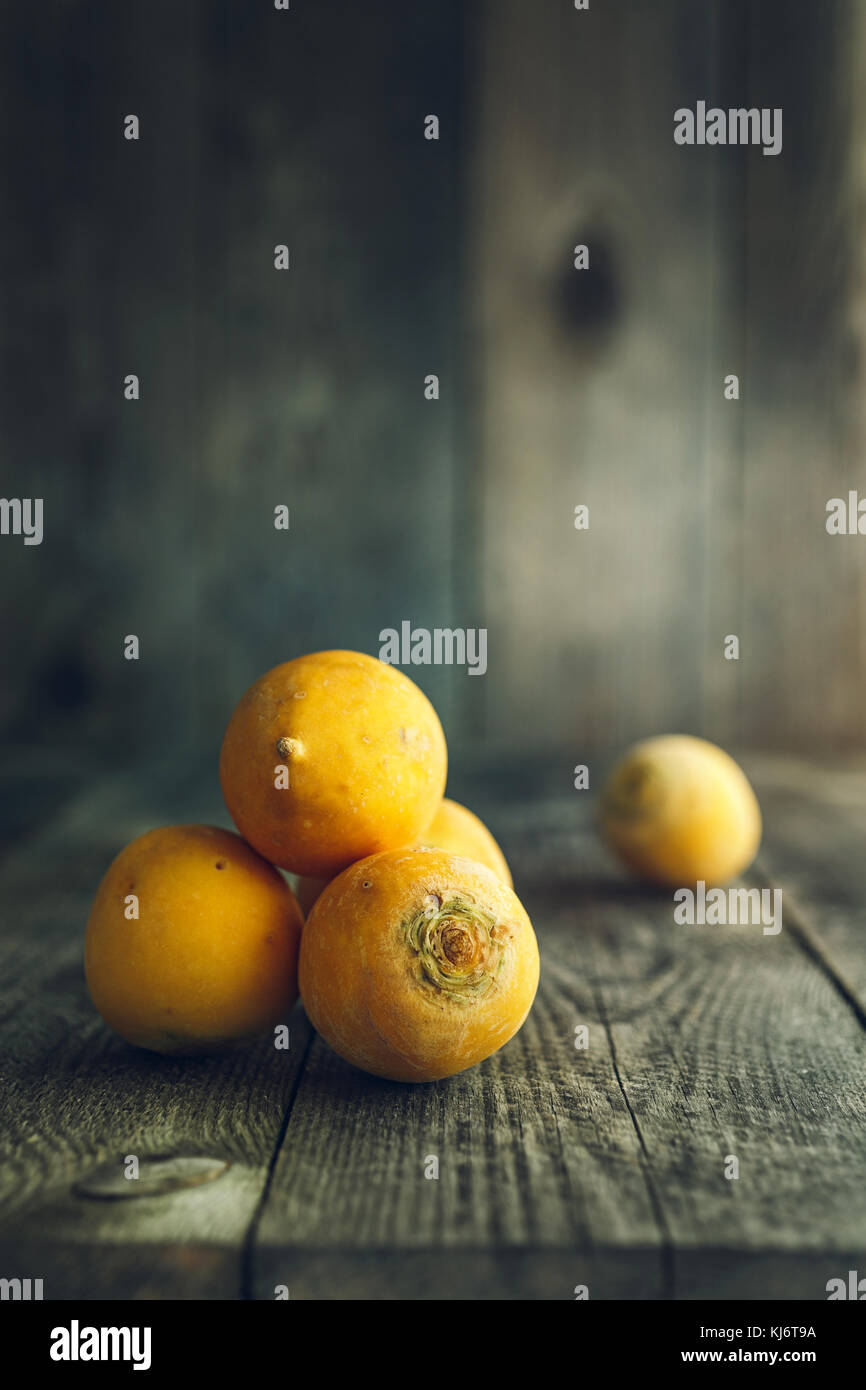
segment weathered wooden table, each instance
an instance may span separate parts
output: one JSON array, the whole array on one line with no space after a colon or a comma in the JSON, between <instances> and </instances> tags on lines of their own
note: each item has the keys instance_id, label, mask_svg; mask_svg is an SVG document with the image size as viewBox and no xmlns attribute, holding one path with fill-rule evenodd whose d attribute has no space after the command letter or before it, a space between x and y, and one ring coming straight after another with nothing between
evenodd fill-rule
<instances>
[{"instance_id":1,"label":"weathered wooden table","mask_svg":"<svg viewBox=\"0 0 866 1390\"><path fill-rule=\"evenodd\" d=\"M90 1008L82 974L82 937L91 895L107 862L125 840L160 821L225 820L213 774L183 780L167 770L79 785L70 772L64 805L46 820L38 795L21 799L34 767L6 770L6 815L17 834L2 860L0 1276L42 1278L45 1298L273 1298L279 1285L293 1298L571 1298L582 1284L593 1298L826 1298L826 1281L866 1265L866 763L833 768L771 758L747 758L766 816L765 846L751 882L784 889L784 927L775 937L755 927L675 926L671 898L633 885L608 861L593 832L590 801L558 773L492 773L452 788L489 819L502 841L541 941L543 982L531 1018L516 1039L482 1067L445 1082L412 1088L368 1078L333 1056L296 1010L287 1054L265 1042L242 1055L193 1061L168 1060L134 1050L109 1034ZM204 1159L198 1180L160 1193L164 1155ZM129 1154L142 1160L139 1183L116 1180ZM739 1178L725 1177L730 1155L738 1159ZM588 1047L575 1047L580 1025L588 1027Z\"/></svg>"}]
</instances>

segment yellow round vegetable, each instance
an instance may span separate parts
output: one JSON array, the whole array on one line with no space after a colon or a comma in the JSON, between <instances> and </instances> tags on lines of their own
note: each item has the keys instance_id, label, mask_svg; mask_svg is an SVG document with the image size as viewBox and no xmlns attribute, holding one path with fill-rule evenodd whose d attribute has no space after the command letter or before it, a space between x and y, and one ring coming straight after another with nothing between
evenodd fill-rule
<instances>
[{"instance_id":1,"label":"yellow round vegetable","mask_svg":"<svg viewBox=\"0 0 866 1390\"><path fill-rule=\"evenodd\" d=\"M305 1009L315 1028L338 1054L361 1069L396 1081L422 1082L444 1078L474 1065L502 1047L521 1027L532 1005L539 978L539 951L531 922L513 890L484 865L433 849L385 852L357 862L332 881L320 895L303 930L298 980Z\"/></svg>"},{"instance_id":2,"label":"yellow round vegetable","mask_svg":"<svg viewBox=\"0 0 866 1390\"><path fill-rule=\"evenodd\" d=\"M282 876L234 833L206 825L156 828L133 841L113 861L99 886L87 926L85 953L86 977L93 1002L105 1021L128 1042L159 1052L188 1054L220 1050L268 1030L283 1019L297 998L297 965L302 918L298 903Z\"/></svg>"},{"instance_id":3,"label":"yellow round vegetable","mask_svg":"<svg viewBox=\"0 0 866 1390\"><path fill-rule=\"evenodd\" d=\"M240 699L226 730L221 752L220 777L227 808L243 837L271 863L305 877L329 878L361 857L416 841L441 801L446 781L447 749L439 719L425 694L401 671L365 654L339 650L302 656L266 672Z\"/></svg>"},{"instance_id":4,"label":"yellow round vegetable","mask_svg":"<svg viewBox=\"0 0 866 1390\"><path fill-rule=\"evenodd\" d=\"M499 845L479 817L459 803L445 797L428 827L419 838L416 848L437 848L458 856L486 865L509 887L513 886L511 872ZM306 917L330 879L301 877L297 879L296 891L303 911Z\"/></svg>"},{"instance_id":5,"label":"yellow round vegetable","mask_svg":"<svg viewBox=\"0 0 866 1390\"><path fill-rule=\"evenodd\" d=\"M702 880L708 885L720 885L740 875L753 862L760 843L762 825L759 805L749 782L737 763L720 748L704 740L686 735L667 735L648 739L633 746L613 768L601 795L600 824L605 841L626 865L643 877L668 886L687 886Z\"/></svg>"}]
</instances>

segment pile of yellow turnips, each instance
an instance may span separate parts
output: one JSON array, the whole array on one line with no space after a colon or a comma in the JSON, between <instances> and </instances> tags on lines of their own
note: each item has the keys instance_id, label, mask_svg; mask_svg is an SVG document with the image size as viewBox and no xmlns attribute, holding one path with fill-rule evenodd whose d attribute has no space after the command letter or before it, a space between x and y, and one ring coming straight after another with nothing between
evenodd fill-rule
<instances>
[{"instance_id":1,"label":"pile of yellow turnips","mask_svg":"<svg viewBox=\"0 0 866 1390\"><path fill-rule=\"evenodd\" d=\"M162 1053L194 1054L230 1048L277 1027L300 995L310 1020L338 1055L370 1073L400 1081L428 1082L457 1073L496 1052L519 1030L531 1007L539 979L539 953L531 922L514 892L507 863L488 829L469 810L444 798L448 758L443 731L430 701L402 671L361 653L330 651L298 658L272 669L245 692L230 721L221 747L220 776L226 806L240 834L204 825L156 828L130 843L111 864L97 892L87 927L85 965L92 1000L105 1021L130 1043ZM636 871L665 883L718 882L742 872L757 851L761 814L741 769L719 749L695 739L671 737L641 743L614 769L602 799L602 827L608 841ZM297 895L279 869L295 875Z\"/></svg>"}]
</instances>

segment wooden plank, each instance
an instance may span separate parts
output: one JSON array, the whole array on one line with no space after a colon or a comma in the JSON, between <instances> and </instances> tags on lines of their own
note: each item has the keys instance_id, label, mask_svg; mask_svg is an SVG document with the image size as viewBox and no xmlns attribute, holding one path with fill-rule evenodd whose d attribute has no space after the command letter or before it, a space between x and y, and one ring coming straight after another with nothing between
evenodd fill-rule
<instances>
[{"instance_id":1,"label":"wooden plank","mask_svg":"<svg viewBox=\"0 0 866 1390\"><path fill-rule=\"evenodd\" d=\"M452 310L457 289L459 140L460 8L456 0L397 8L383 0L360 6L341 0L324 0L282 16L265 6L205 7L202 32L200 184L202 194L196 214L198 339L195 378L200 426L197 468L198 542L203 582L196 635L196 699L204 731L218 740L234 702L256 675L290 656L333 646L379 653L379 632L406 619L426 627L468 625L474 618L457 614L455 528L457 484L451 437L455 421L457 362ZM465 672L443 667L413 671L447 722L458 721ZM289 533L273 531L273 507L283 502L292 510ZM273 269L273 247L289 244L292 269L282 275ZM441 140L424 140L424 116L431 111L441 118ZM440 400L424 400L424 377L440 375Z\"/></svg>"},{"instance_id":2,"label":"wooden plank","mask_svg":"<svg viewBox=\"0 0 866 1390\"><path fill-rule=\"evenodd\" d=\"M759 864L765 876L782 885L788 923L866 1021L866 865L862 849L866 840L866 762L861 755L821 762L779 756L753 755L744 762L759 789L765 828Z\"/></svg>"},{"instance_id":3,"label":"wooden plank","mask_svg":"<svg viewBox=\"0 0 866 1390\"><path fill-rule=\"evenodd\" d=\"M741 662L724 659L725 637L743 632L744 581L743 576L743 404L725 399L724 384L731 372L740 376L745 347L747 282L744 271L749 232L748 186L749 150L706 148L679 151L687 156L696 184L701 170L707 187L705 296L695 335L695 348L703 353L705 372L701 409L702 421L697 482L700 490L698 526L701 538L701 645L695 654L701 669L701 707L694 729L724 746L743 739L749 711L743 709ZM698 99L732 108L746 104L750 56L747 0L712 0L707 6L709 37L705 62L695 61L678 106L694 107Z\"/></svg>"},{"instance_id":4,"label":"wooden plank","mask_svg":"<svg viewBox=\"0 0 866 1390\"><path fill-rule=\"evenodd\" d=\"M244 1289L244 1244L246 1233L259 1199L266 1170L260 1163L235 1163L222 1177L205 1185L163 1196L140 1196L116 1204L75 1194L46 1202L27 1217L5 1221L0 1228L0 1256L4 1269L15 1270L15 1277L42 1278L45 1300L171 1300L238 1299ZM171 1145L194 1153L201 1143L200 1132L207 1127L207 1115L193 1111L189 1119L197 1122L186 1139L178 1130L169 1135ZM124 1145L110 1139L119 1168ZM220 1103L220 1088L215 1086L207 1107ZM114 1084L123 1085L123 1067L114 1067ZM165 1127L155 1138L159 1144L165 1136Z\"/></svg>"},{"instance_id":5,"label":"wooden plank","mask_svg":"<svg viewBox=\"0 0 866 1390\"><path fill-rule=\"evenodd\" d=\"M11 288L2 332L4 411L9 459L3 487L44 498L45 536L40 547L2 546L5 640L16 647L18 678L5 698L20 739L72 738L115 752L123 724L134 724L140 745L164 738L166 727L189 734L193 585L189 582L190 522L195 509L188 463L194 451L194 422L188 402L193 310L189 289L194 246L189 219L195 192L195 5L150 5L146 18L134 7L74 3L44 7L39 14L16 5L3 16L4 130L10 134L2 167L4 202L16 215L4 219L4 282ZM142 661L125 662L122 641L129 632L141 637ZM141 118L140 142L123 139L123 119L130 112ZM124 400L126 374L140 375L141 400Z\"/></svg>"},{"instance_id":6,"label":"wooden plank","mask_svg":"<svg viewBox=\"0 0 866 1390\"><path fill-rule=\"evenodd\" d=\"M597 842L586 798L538 795L493 776L468 797L499 834L541 938L542 990L526 1028L499 1055L464 1076L417 1089L378 1081L347 1067L316 1038L304 1063L305 1025L299 1013L287 1066L266 1044L232 1058L182 1062L150 1057L110 1038L89 1009L80 970L81 932L95 881L117 844L160 819L217 819L214 784L195 770L181 786L170 768L138 783L122 777L88 793L7 862L0 877L0 1098L0 1255L7 1270L46 1279L48 1297L272 1297L279 1283L295 1298L573 1298L576 1284L588 1284L591 1297L822 1298L827 1279L856 1266L866 1240L862 1174L866 1160L866 1072L862 1023L829 974L792 932L765 938L758 928L675 927L670 896L650 893L622 878ZM110 1203L71 1189L107 1161L168 1151L230 1161L232 1167L214 1182L177 1192ZM820 817L834 798L839 817L863 806L866 770L851 782L828 776L818 795ZM739 1157L741 1178L726 1182L722 1166L728 1153ZM784 829L793 838L815 822L796 815ZM574 1028L589 1026L589 1049L574 1050ZM439 1180L423 1177L431 1153L439 1158ZM773 823L775 802L757 782Z\"/></svg>"},{"instance_id":7,"label":"wooden plank","mask_svg":"<svg viewBox=\"0 0 866 1390\"><path fill-rule=\"evenodd\" d=\"M771 937L752 927L676 927L669 895L648 893L621 874L601 850L590 826L592 808L578 798L546 801L541 820L512 811L502 833L519 882L531 881L538 854L555 910L564 916L561 939L568 933L565 896L590 902L576 908L581 956L589 939L593 986L616 1058L617 1070L645 1151L649 1179L672 1254L670 1293L675 1297L822 1298L827 1280L856 1265L866 1241L866 1197L864 1193L866 1090L862 1018L803 940L799 926ZM798 776L804 803L824 781L809 820L787 825L791 860L835 794L840 819L865 806L863 774L841 778L834 769L786 759L788 787ZM770 769L781 760L756 759L750 765L769 827L777 827L778 802L769 793ZM832 895L833 864L819 858L813 864L814 906ZM724 1157L731 1152L740 1157L741 1178L732 1182L721 1177ZM845 941L857 940L860 912L848 918ZM841 925L831 958L841 955ZM863 902L851 881L849 902ZM851 840L857 837L859 820L852 815Z\"/></svg>"},{"instance_id":8,"label":"wooden plank","mask_svg":"<svg viewBox=\"0 0 866 1390\"><path fill-rule=\"evenodd\" d=\"M475 382L482 475L480 534L485 610L490 628L490 678L484 685L487 736L505 746L609 748L658 728L696 726L704 701L715 715L730 697L709 687L702 669L709 629L718 629L735 581L706 570L710 504L721 506L729 522L733 417L708 412L722 386L717 374L726 347L727 275L722 233L737 209L736 185L704 151L675 146L672 117L677 107L702 94L715 48L714 6L695 6L686 0L594 6L582 13L565 4L537 6L530 19L522 0L487 5L481 45L478 142L472 166L472 333L481 355ZM589 531L574 530L574 507L582 502L590 508ZM589 246L590 270L573 269L573 246Z\"/></svg>"},{"instance_id":9,"label":"wooden plank","mask_svg":"<svg viewBox=\"0 0 866 1390\"><path fill-rule=\"evenodd\" d=\"M112 855L132 836L164 820L213 819L214 802L197 777L179 787L176 770L158 777L114 780L88 792L5 863L0 881L0 1263L12 1273L45 1279L45 1298L148 1298L237 1297L242 1287L244 1243L309 1038L309 1028L300 1010L291 1017L291 1050L277 1053L269 1039L230 1056L191 1060L162 1058L133 1048L111 1035L95 1014L86 991L82 967L83 933L92 895ZM202 1156L231 1164L216 1181L170 1193L106 1202L75 1189L104 1164L118 1169L130 1153L139 1156L144 1171L154 1155Z\"/></svg>"},{"instance_id":10,"label":"wooden plank","mask_svg":"<svg viewBox=\"0 0 866 1390\"><path fill-rule=\"evenodd\" d=\"M236 699L262 670L303 651L341 645L378 653L380 630L400 623L452 627L477 621L459 608L454 432L458 373L453 308L458 280L461 30L458 0L426 0L403 10L385 1L324 0L286 12L240 0L119 6L110 0L55 3L9 7L0 18L0 94L5 142L0 194L13 213L1 226L5 314L0 343L4 494L44 497L46 535L39 548L6 537L0 551L0 618L19 678L0 691L0 715L24 739L76 738L114 759L134 727L138 748L217 745ZM465 672L441 667L419 673L445 718L458 715ZM432 110L442 121L440 142L424 140L424 117ZM133 112L142 122L139 142L123 139L123 118ZM123 660L123 637L141 637L141 661ZM289 244L292 270L274 270L274 246ZM141 400L122 397L127 373L141 376ZM290 507L291 531L274 531L274 507ZM424 400L424 377L440 375L440 400Z\"/></svg>"},{"instance_id":11,"label":"wooden plank","mask_svg":"<svg viewBox=\"0 0 866 1390\"><path fill-rule=\"evenodd\" d=\"M866 1205L862 1177L866 1160L866 1075L862 1025L790 934L767 938L755 927L674 927L671 901L660 901L651 911L612 901L599 914L615 923L616 953L599 988L619 1071L646 1150L653 1185L675 1250L675 1295L700 1287L713 1297L707 1251L728 1251L741 1297L820 1298L825 1283L814 1283L814 1255L838 1265L866 1244ZM765 1270L751 1256L774 1255L783 1279L768 1289ZM727 1181L723 1171L729 1154L740 1161L739 1179ZM629 972L638 961L637 979Z\"/></svg>"},{"instance_id":12,"label":"wooden plank","mask_svg":"<svg viewBox=\"0 0 866 1390\"><path fill-rule=\"evenodd\" d=\"M564 1297L564 1269L580 1269L594 1296L823 1298L827 1279L848 1268L866 1243L866 1212L862 1176L866 1162L866 1072L862 1024L795 935L764 936L759 927L678 927L670 895L651 893L623 879L597 843L586 801L576 797L502 807L496 825L540 937L543 967L539 999L522 1034L474 1073L414 1090L364 1078L314 1042L290 1119L256 1236L254 1293L265 1298L282 1274L298 1297L354 1297L368 1277L375 1297L462 1296L456 1255L494 1248L514 1257L494 1271L484 1264L484 1297L521 1297L528 1266L543 1297ZM573 1026L590 1026L590 1050L572 1052ZM441 1158L438 1183L423 1179L423 1159L432 1152ZM740 1178L727 1181L723 1168L730 1153L739 1158ZM371 1265L370 1248L390 1252L381 1265Z\"/></svg>"},{"instance_id":13,"label":"wooden plank","mask_svg":"<svg viewBox=\"0 0 866 1390\"><path fill-rule=\"evenodd\" d=\"M479 539L495 681L484 685L487 731L505 745L577 742L595 752L657 729L679 727L757 746L830 748L864 740L862 699L864 551L857 538L827 537L825 503L855 487L863 446L864 42L862 7L849 0L737 3L541 7L531 18L516 0L489 6L480 44L478 145L473 161L471 254L476 289L471 322L480 357L475 384L480 464ZM670 133L673 110L701 99L726 106L782 107L785 144L777 158L741 148L677 148ZM590 294L592 272L569 272L572 243L595 238L604 271ZM569 515L575 500L590 504L595 529L574 534ZM740 401L723 400L722 380L734 371L740 379ZM740 662L723 659L724 637L740 637ZM545 719L537 721L538 688L545 690Z\"/></svg>"},{"instance_id":14,"label":"wooden plank","mask_svg":"<svg viewBox=\"0 0 866 1390\"><path fill-rule=\"evenodd\" d=\"M266 6L54 4L2 14L4 202L16 211L1 228L7 315L0 378L4 491L45 493L48 534L42 548L3 544L0 614L20 679L0 693L2 719L24 736L85 739L115 756L132 720L140 742L162 743L170 726L204 744L218 739L234 697L263 666L302 647L338 642L374 649L379 628L403 615L421 623L490 623L493 681L479 683L443 669L421 673L458 736L476 699L502 747L571 742L604 747L652 727L679 725L766 742L862 740L862 546L823 533L824 502L854 486L863 440L863 18L853 0L592 6L491 5L466 99L478 90L479 146L465 180L474 222L464 284L477 297L464 348L458 319L462 158L460 5L423 3L396 17L391 6L324 2L281 17ZM754 151L678 150L671 139L672 109L711 92L785 107L785 150L774 160ZM585 227L607 271L582 307L566 254ZM458 393L481 413L478 447L454 446ZM283 232L298 250L283 292L265 254ZM117 120L137 102L147 119L137 148L120 139ZM292 534L271 533L261 519L283 497L295 508ZM420 106L442 107L443 140L416 139ZM719 372L741 362L742 402L720 400ZM598 528L575 534L570 509L585 490ZM142 664L122 663L119 641L131 629L145 638ZM721 662L719 639L730 628L744 639L740 664ZM416 383L439 365L442 401L425 403ZM122 374L140 367L143 400L122 401ZM480 375L458 388L463 353ZM544 721L536 713L539 684L550 694Z\"/></svg>"},{"instance_id":15,"label":"wooden plank","mask_svg":"<svg viewBox=\"0 0 866 1390\"><path fill-rule=\"evenodd\" d=\"M254 1292L265 1298L276 1282L291 1282L291 1297L357 1297L359 1275L370 1281L367 1297L519 1297L531 1286L543 1298L571 1298L575 1284L588 1283L595 1297L658 1296L663 1285L660 1243L633 1125L621 1095L601 1029L587 1053L574 1051L574 1027L588 1018L588 1006L563 987L549 937L544 942L546 987L523 1031L503 1052L471 1072L436 1085L411 1088L369 1078L347 1066L316 1039L303 1075L256 1237ZM439 1179L425 1179L425 1162L431 1154L439 1159ZM392 1257L373 1269L367 1253L392 1251Z\"/></svg>"},{"instance_id":16,"label":"wooden plank","mask_svg":"<svg viewBox=\"0 0 866 1390\"><path fill-rule=\"evenodd\" d=\"M784 149L779 157L752 156L749 161L746 333L742 378L745 463L743 526L745 618L741 645L743 736L757 748L822 751L864 745L866 717L862 691L864 636L862 606L866 561L862 538L826 534L826 502L860 486L863 450L863 249L864 213L863 6L839 0L815 6L807 0L772 0L749 7L751 104L784 110Z\"/></svg>"}]
</instances>

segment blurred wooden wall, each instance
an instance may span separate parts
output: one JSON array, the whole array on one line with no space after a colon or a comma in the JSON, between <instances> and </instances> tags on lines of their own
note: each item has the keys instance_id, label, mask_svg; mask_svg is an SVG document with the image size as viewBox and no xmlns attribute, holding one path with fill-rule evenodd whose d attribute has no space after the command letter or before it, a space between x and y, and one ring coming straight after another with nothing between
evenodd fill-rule
<instances>
[{"instance_id":1,"label":"blurred wooden wall","mask_svg":"<svg viewBox=\"0 0 866 1390\"><path fill-rule=\"evenodd\" d=\"M386 0L318 0L283 13L249 0L160 0L141 6L106 0L50 0L39 7L7 6L0 13L4 321L1 347L2 495L45 497L45 540L38 548L0 537L0 622L9 663L0 712L7 736L26 741L75 741L115 759L175 745L214 748L239 695L264 669L303 652L341 645L378 653L378 632L407 619L424 626L455 624L455 433L460 145L463 38L456 0L397 7ZM454 671L428 669L418 679L452 723ZM124 401L123 382L130 371L141 375L141 401ZM123 637L132 632L142 640L139 662L123 660ZM424 140L424 116L440 115L441 141ZM127 113L141 117L140 141L122 138ZM291 270L274 271L274 246L290 247ZM424 377L440 375L441 399L424 400ZM273 529L277 504L290 507L291 531Z\"/></svg>"},{"instance_id":2,"label":"blurred wooden wall","mask_svg":"<svg viewBox=\"0 0 866 1390\"><path fill-rule=\"evenodd\" d=\"M596 0L582 13L565 0L421 0L411 6L326 0L282 14L238 0L166 0L144 7L90 0L56 0L0 12L3 335L0 339L0 493L45 497L45 542L37 549L0 537L0 619L6 664L0 715L8 739L76 743L112 759L165 746L212 748L238 693L266 667L301 651L342 644L376 652L383 626L488 626L489 672L482 680L450 667L411 671L439 706L454 747L476 740L507 756L554 750L576 760L656 729L686 728L729 743L843 748L864 742L864 538L826 535L825 501L866 483L864 441L866 10L855 1ZM672 112L699 101L784 108L784 152L675 146ZM274 243L290 244L292 271L273 271ZM142 401L123 401L126 373L141 374ZM123 636L141 635L141 661L122 660ZM291 506L291 532L273 531L273 506ZM122 140L126 113L141 115L141 141ZM591 271L572 269L572 246L590 245ZM723 378L740 375L741 401L724 401ZM438 373L442 399L424 401L423 378ZM740 636L740 662L723 660L726 634ZM428 112L441 119L440 142L422 139ZM574 531L574 506L590 507L590 531Z\"/></svg>"},{"instance_id":3,"label":"blurred wooden wall","mask_svg":"<svg viewBox=\"0 0 866 1390\"><path fill-rule=\"evenodd\" d=\"M723 741L793 747L862 744L866 733L864 673L866 538L827 536L825 502L866 483L863 461L864 315L864 40L866 7L840 0L611 1L578 13L567 3L527 7L518 0L490 0L479 33L478 133L473 176L474 331L476 344L484 596L493 652L481 719L504 745L519 739L592 750L663 729L689 729ZM711 106L783 107L784 151L772 158L755 149L678 147L673 140L673 112L703 99ZM729 372L740 377L740 401L725 401L722 382ZM572 248L590 246L590 272L573 270ZM574 531L574 506L590 506L590 530ZM727 634L740 636L740 661L723 659Z\"/></svg>"}]
</instances>

